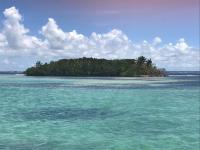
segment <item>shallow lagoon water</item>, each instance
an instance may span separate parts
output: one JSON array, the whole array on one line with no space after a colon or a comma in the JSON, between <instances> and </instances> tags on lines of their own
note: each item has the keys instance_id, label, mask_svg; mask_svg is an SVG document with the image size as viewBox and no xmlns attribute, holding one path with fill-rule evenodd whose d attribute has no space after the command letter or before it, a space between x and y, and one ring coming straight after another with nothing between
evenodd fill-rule
<instances>
[{"instance_id":1,"label":"shallow lagoon water","mask_svg":"<svg viewBox=\"0 0 200 150\"><path fill-rule=\"evenodd\" d=\"M199 150L200 127L199 112L200 104L199 100L200 94L200 81L199 76L181 76L161 78L86 78L60 77L31 77L11 75L0 75L0 149L11 150L107 150L189 150Z\"/></svg>"}]
</instances>

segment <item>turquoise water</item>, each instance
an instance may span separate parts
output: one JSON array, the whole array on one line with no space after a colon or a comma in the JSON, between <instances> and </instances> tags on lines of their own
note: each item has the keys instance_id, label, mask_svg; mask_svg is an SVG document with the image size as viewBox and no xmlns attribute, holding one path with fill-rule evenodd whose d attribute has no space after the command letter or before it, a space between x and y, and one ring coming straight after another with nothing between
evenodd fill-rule
<instances>
[{"instance_id":1,"label":"turquoise water","mask_svg":"<svg viewBox=\"0 0 200 150\"><path fill-rule=\"evenodd\" d=\"M189 76L158 78L69 78L47 77L29 77L13 75L0 75L0 149L11 150L199 150L200 127L199 112L200 104L199 99L200 95L199 76Z\"/></svg>"}]
</instances>

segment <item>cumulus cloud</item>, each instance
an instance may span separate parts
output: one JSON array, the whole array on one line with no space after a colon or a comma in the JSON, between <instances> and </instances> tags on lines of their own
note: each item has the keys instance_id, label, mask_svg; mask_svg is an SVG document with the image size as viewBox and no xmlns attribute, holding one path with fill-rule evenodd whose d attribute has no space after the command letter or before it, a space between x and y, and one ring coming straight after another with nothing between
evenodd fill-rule
<instances>
[{"instance_id":1,"label":"cumulus cloud","mask_svg":"<svg viewBox=\"0 0 200 150\"><path fill-rule=\"evenodd\" d=\"M53 59L54 60L62 58L67 58L90 57L111 59L130 58L135 58L142 55L146 57L150 58L160 67L164 67L171 70L176 69L182 69L188 70L195 69L199 69L199 49L188 45L183 38L174 43L164 44L160 37L155 37L152 42L144 41L140 43L135 43L129 39L127 35L118 29L114 29L107 33L103 33L101 34L93 32L90 36L86 36L82 34L78 33L74 30L70 32L66 32L62 30L53 18L49 18L46 24L42 26L39 32L42 36L41 38L34 36L30 35L29 29L24 26L23 21L23 17L15 7L7 8L3 13L6 19L3 22L3 27L0 31L0 59L6 60L2 62L7 65L14 60L16 65L25 62L23 63L29 62L23 67L27 67L37 60L48 61ZM0 70L2 65L0 62Z\"/></svg>"},{"instance_id":2,"label":"cumulus cloud","mask_svg":"<svg viewBox=\"0 0 200 150\"><path fill-rule=\"evenodd\" d=\"M159 37L155 37L153 41L153 45L157 45L161 43L162 41L163 40Z\"/></svg>"}]
</instances>

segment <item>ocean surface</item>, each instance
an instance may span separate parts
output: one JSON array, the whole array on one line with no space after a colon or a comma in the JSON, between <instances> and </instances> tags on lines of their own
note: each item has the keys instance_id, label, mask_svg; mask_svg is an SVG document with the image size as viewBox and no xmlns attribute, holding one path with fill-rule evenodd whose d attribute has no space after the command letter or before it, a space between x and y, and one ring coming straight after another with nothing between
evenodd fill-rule
<instances>
[{"instance_id":1,"label":"ocean surface","mask_svg":"<svg viewBox=\"0 0 200 150\"><path fill-rule=\"evenodd\" d=\"M180 75L173 75L168 77L164 77L113 78L84 78L62 77L28 77L21 75L0 75L0 150L199 150L200 146L199 140L200 138L200 76L186 74Z\"/></svg>"}]
</instances>

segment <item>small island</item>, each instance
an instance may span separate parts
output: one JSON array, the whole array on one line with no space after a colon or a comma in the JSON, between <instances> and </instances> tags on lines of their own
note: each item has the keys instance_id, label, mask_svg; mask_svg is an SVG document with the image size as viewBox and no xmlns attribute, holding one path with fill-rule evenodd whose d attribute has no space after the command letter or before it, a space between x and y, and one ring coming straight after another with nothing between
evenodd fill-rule
<instances>
[{"instance_id":1,"label":"small island","mask_svg":"<svg viewBox=\"0 0 200 150\"><path fill-rule=\"evenodd\" d=\"M164 70L165 69L159 69L153 64L151 59L148 59L143 56L141 56L136 59L119 59L109 60L105 59L87 58L67 59L63 59L56 61L51 61L50 63L46 63L42 64L40 61L36 62L35 66L27 69L24 73L28 76L81 76L85 77L94 76L103 76L128 77L149 76L165 76L166 74Z\"/></svg>"}]
</instances>

